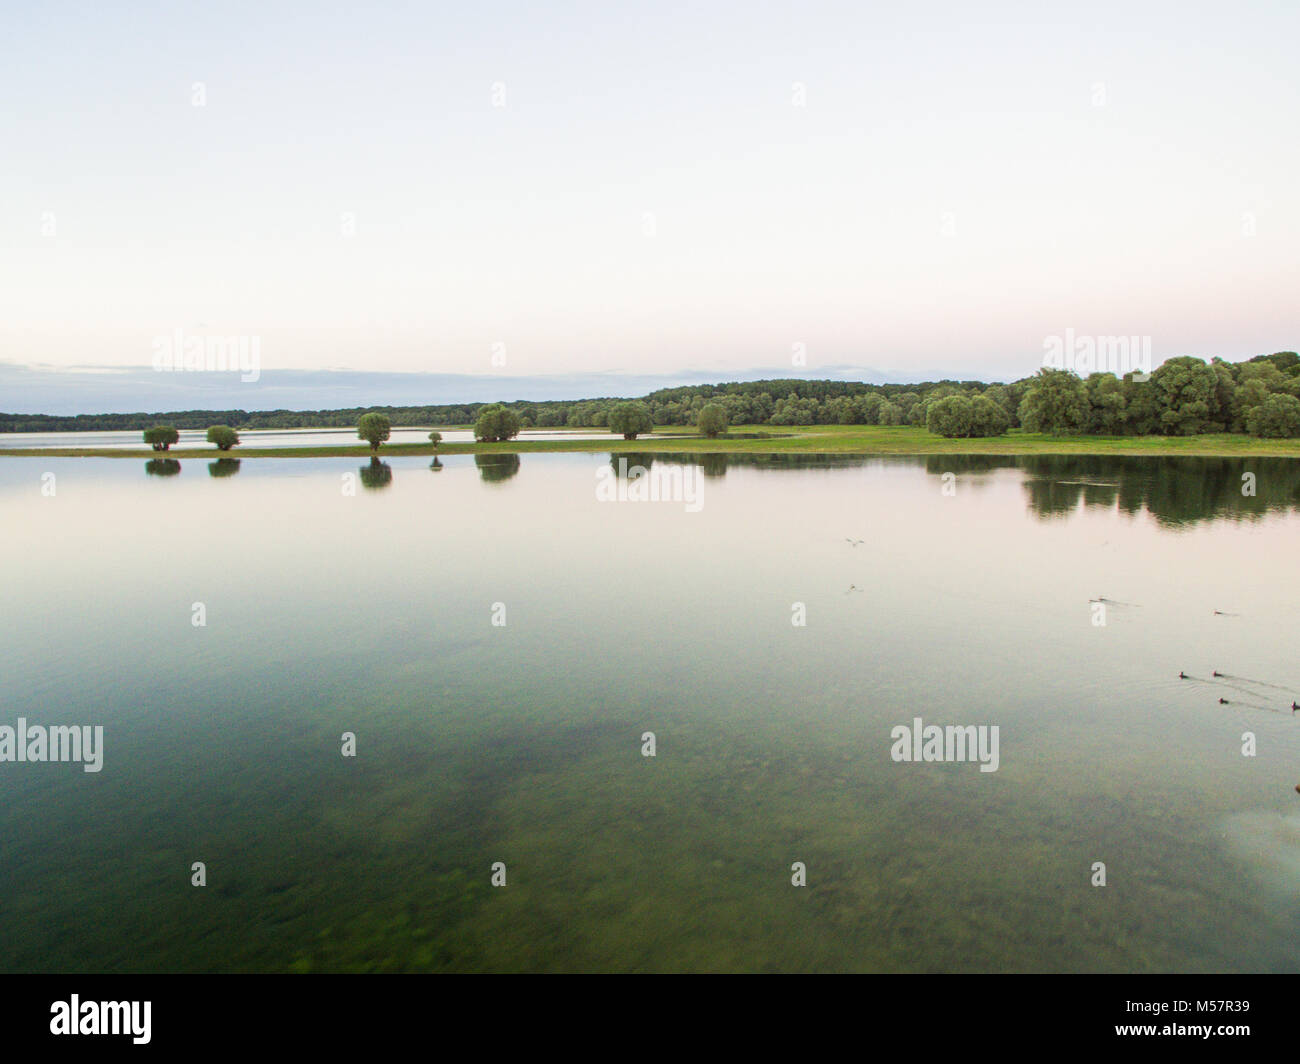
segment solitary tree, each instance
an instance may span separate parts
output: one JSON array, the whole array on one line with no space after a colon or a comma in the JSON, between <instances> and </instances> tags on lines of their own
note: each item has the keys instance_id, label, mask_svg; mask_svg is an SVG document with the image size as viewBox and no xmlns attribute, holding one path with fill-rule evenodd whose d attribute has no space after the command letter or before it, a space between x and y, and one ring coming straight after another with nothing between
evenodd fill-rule
<instances>
[{"instance_id":1,"label":"solitary tree","mask_svg":"<svg viewBox=\"0 0 1300 1064\"><path fill-rule=\"evenodd\" d=\"M639 434L652 432L653 423L650 411L642 402L625 402L615 406L609 413L608 424L612 432L621 433L626 440L635 440Z\"/></svg>"},{"instance_id":2,"label":"solitary tree","mask_svg":"<svg viewBox=\"0 0 1300 1064\"><path fill-rule=\"evenodd\" d=\"M709 438L714 438L727 429L728 423L728 418L724 407L717 403L709 403L702 408L698 417L697 424L698 430Z\"/></svg>"},{"instance_id":3,"label":"solitary tree","mask_svg":"<svg viewBox=\"0 0 1300 1064\"><path fill-rule=\"evenodd\" d=\"M373 452L377 452L381 444L390 438L391 430L389 419L384 413L371 412L362 415L358 423L358 437L367 441Z\"/></svg>"},{"instance_id":4,"label":"solitary tree","mask_svg":"<svg viewBox=\"0 0 1300 1064\"><path fill-rule=\"evenodd\" d=\"M475 426L474 433L476 439L485 442L498 442L512 439L518 434L520 427L519 416L499 403L482 408Z\"/></svg>"},{"instance_id":5,"label":"solitary tree","mask_svg":"<svg viewBox=\"0 0 1300 1064\"><path fill-rule=\"evenodd\" d=\"M170 426L156 426L143 431L144 442L148 443L154 451L167 451L171 445L177 442L179 437L177 429Z\"/></svg>"},{"instance_id":6,"label":"solitary tree","mask_svg":"<svg viewBox=\"0 0 1300 1064\"><path fill-rule=\"evenodd\" d=\"M429 433L429 439L432 445L435 450L442 440L442 434L436 430Z\"/></svg>"},{"instance_id":7,"label":"solitary tree","mask_svg":"<svg viewBox=\"0 0 1300 1064\"><path fill-rule=\"evenodd\" d=\"M207 441L214 444L222 451L227 451L240 442L238 435L234 429L224 425L215 425L209 427L207 431Z\"/></svg>"}]
</instances>

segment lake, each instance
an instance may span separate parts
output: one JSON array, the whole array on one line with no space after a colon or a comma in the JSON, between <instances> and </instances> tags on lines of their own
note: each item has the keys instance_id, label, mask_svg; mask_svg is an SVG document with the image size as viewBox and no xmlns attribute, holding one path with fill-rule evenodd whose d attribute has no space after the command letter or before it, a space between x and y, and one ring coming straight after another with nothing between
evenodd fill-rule
<instances>
[{"instance_id":1,"label":"lake","mask_svg":"<svg viewBox=\"0 0 1300 1064\"><path fill-rule=\"evenodd\" d=\"M141 431L38 432L34 433L0 433L0 449L79 448L125 450L146 448ZM238 430L242 448L340 447L365 445L354 428L326 428L261 430ZM577 440L610 439L610 430L546 429L521 431L517 438L521 440ZM388 443L428 445L430 428L393 427ZM215 456L216 450L206 439L207 429L179 429L176 448L212 448ZM441 429L444 443L469 443L474 441L473 431L466 429Z\"/></svg>"},{"instance_id":2,"label":"lake","mask_svg":"<svg viewBox=\"0 0 1300 1064\"><path fill-rule=\"evenodd\" d=\"M1292 460L634 455L625 470L605 454L502 454L390 459L0 459L0 505L6 548L0 724L103 726L101 771L70 763L0 763L0 971L224 971L1293 971L1300 967L1300 748L1297 557L1300 540L1300 463ZM923 725L998 728L999 762L894 760L895 730ZM667 499L640 501L656 476Z\"/></svg>"}]
</instances>

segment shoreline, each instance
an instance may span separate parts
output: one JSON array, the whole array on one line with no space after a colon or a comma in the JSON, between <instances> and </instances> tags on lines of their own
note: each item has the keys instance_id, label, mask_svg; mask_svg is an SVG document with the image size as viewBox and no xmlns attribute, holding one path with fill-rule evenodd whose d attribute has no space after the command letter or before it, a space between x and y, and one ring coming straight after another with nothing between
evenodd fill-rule
<instances>
[{"instance_id":1,"label":"shoreline","mask_svg":"<svg viewBox=\"0 0 1300 1064\"><path fill-rule=\"evenodd\" d=\"M843 426L781 427L781 432L766 432L767 427L735 426L745 436L713 439L672 433L673 426L665 426L664 435L629 441L611 433L609 439L566 440L561 430L554 440L511 441L499 443L384 444L374 457L425 457L499 453L661 452L713 454L738 453L775 453L897 455L955 454L1010 456L1040 454L1170 457L1300 457L1300 438L1266 439L1235 434L1210 434L1182 437L1150 436L1051 436L1014 431L1004 436L967 439L935 436L921 427ZM139 448L0 447L0 457L53 458L71 457L144 459L373 457L370 448L361 442L350 445L259 448L238 446L226 452L210 446L155 451L142 443Z\"/></svg>"}]
</instances>

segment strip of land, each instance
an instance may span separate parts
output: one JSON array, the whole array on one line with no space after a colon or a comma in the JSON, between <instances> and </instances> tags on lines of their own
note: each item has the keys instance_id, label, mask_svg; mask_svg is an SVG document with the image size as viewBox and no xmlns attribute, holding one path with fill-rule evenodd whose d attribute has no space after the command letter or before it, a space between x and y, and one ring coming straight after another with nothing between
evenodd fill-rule
<instances>
[{"instance_id":1,"label":"strip of land","mask_svg":"<svg viewBox=\"0 0 1300 1064\"><path fill-rule=\"evenodd\" d=\"M679 426L655 429L657 435L628 441L613 433L608 439L567 439L557 431L555 439L485 443L477 442L384 444L378 457L516 453L611 452L873 454L888 455L958 454L1010 455L1049 454L1165 456L1265 456L1300 457L1300 438L1270 439L1223 433L1188 436L1057 436L1011 431L1003 436L965 439L939 437L920 427L848 425L773 428L769 426L736 426L726 435L711 439L698 435L683 435ZM260 448L239 446L224 453L211 446L176 448L160 453L142 444L140 448L0 448L0 456L35 458L47 457L158 458L273 458L368 457L372 453L368 445L360 441L355 445Z\"/></svg>"}]
</instances>

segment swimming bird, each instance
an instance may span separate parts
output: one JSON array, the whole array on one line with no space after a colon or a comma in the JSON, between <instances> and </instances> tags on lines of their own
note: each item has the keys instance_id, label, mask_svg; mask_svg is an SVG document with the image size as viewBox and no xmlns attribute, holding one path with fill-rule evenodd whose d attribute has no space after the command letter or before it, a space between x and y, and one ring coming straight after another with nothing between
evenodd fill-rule
<instances>
[{"instance_id":1,"label":"swimming bird","mask_svg":"<svg viewBox=\"0 0 1300 1064\"><path fill-rule=\"evenodd\" d=\"M1180 670L1179 677L1181 679L1185 679L1189 678L1185 672L1181 671Z\"/></svg>"},{"instance_id":2,"label":"swimming bird","mask_svg":"<svg viewBox=\"0 0 1300 1064\"><path fill-rule=\"evenodd\" d=\"M856 592L864 592L864 589L859 589L854 585L850 585L850 588L844 593L846 594Z\"/></svg>"},{"instance_id":3,"label":"swimming bird","mask_svg":"<svg viewBox=\"0 0 1300 1064\"><path fill-rule=\"evenodd\" d=\"M1221 704L1230 704L1228 700L1225 698L1220 697L1219 702Z\"/></svg>"},{"instance_id":4,"label":"swimming bird","mask_svg":"<svg viewBox=\"0 0 1300 1064\"><path fill-rule=\"evenodd\" d=\"M1216 670L1212 672L1212 676L1215 677L1221 677L1219 676L1223 675Z\"/></svg>"},{"instance_id":5,"label":"swimming bird","mask_svg":"<svg viewBox=\"0 0 1300 1064\"><path fill-rule=\"evenodd\" d=\"M1292 707L1293 714L1299 710L1300 710L1300 707L1294 699L1292 703Z\"/></svg>"}]
</instances>

